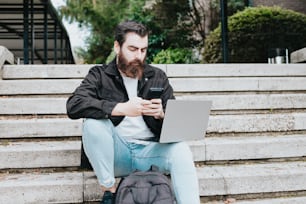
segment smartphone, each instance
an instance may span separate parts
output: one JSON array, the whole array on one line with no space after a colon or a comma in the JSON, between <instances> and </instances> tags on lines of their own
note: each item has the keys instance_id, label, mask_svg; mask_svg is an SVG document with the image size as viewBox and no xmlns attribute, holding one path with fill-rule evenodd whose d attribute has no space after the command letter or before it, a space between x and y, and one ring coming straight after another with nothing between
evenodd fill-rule
<instances>
[{"instance_id":1,"label":"smartphone","mask_svg":"<svg viewBox=\"0 0 306 204\"><path fill-rule=\"evenodd\" d=\"M149 92L147 98L148 99L153 99L160 98L162 94L164 89L161 87L151 87L149 90Z\"/></svg>"}]
</instances>

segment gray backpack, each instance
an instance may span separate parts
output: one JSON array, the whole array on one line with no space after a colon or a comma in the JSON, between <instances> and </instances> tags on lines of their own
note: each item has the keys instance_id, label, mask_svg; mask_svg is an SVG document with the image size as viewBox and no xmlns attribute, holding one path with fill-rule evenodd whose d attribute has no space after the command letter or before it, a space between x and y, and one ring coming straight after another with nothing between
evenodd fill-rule
<instances>
[{"instance_id":1,"label":"gray backpack","mask_svg":"<svg viewBox=\"0 0 306 204\"><path fill-rule=\"evenodd\" d=\"M136 171L121 180L117 189L116 196L116 204L176 204L174 193L173 193L170 181L167 176L162 173L158 171L158 167L152 166L150 170L146 171Z\"/></svg>"}]
</instances>

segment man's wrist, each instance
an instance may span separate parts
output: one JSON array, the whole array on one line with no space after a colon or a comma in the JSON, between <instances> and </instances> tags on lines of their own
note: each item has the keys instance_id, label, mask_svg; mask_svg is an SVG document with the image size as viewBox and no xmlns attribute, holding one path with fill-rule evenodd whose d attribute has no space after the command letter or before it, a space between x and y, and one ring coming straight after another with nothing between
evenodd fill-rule
<instances>
[{"instance_id":1,"label":"man's wrist","mask_svg":"<svg viewBox=\"0 0 306 204\"><path fill-rule=\"evenodd\" d=\"M114 108L111 114L113 115L111 116L120 116L124 115L124 111L125 107L124 109L125 103L117 103L117 104Z\"/></svg>"}]
</instances>

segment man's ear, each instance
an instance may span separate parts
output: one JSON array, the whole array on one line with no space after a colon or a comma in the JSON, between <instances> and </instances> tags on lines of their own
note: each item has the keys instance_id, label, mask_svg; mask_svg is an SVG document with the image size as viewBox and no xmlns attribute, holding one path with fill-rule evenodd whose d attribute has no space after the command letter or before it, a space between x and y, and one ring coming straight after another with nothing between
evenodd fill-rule
<instances>
[{"instance_id":1,"label":"man's ear","mask_svg":"<svg viewBox=\"0 0 306 204\"><path fill-rule=\"evenodd\" d=\"M119 54L120 50L120 45L118 41L115 41L114 44L114 50L117 56Z\"/></svg>"}]
</instances>

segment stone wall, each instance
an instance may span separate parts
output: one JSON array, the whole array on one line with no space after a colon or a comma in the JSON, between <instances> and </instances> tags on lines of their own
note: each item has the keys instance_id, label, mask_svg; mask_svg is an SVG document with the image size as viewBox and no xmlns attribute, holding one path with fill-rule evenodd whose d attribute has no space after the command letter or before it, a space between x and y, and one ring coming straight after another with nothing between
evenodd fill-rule
<instances>
[{"instance_id":1,"label":"stone wall","mask_svg":"<svg viewBox=\"0 0 306 204\"><path fill-rule=\"evenodd\" d=\"M289 9L306 14L306 4L305 0L253 0L253 5L256 6L264 5L265 6L279 6L283 8Z\"/></svg>"}]
</instances>

